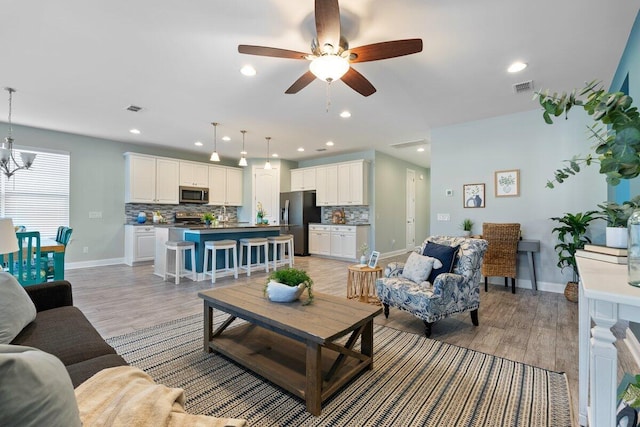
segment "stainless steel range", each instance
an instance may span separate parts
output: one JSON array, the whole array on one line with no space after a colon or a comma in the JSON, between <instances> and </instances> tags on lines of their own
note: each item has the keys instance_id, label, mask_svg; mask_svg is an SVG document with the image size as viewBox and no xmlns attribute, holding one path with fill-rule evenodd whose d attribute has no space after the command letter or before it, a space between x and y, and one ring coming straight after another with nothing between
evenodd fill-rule
<instances>
[{"instance_id":1,"label":"stainless steel range","mask_svg":"<svg viewBox=\"0 0 640 427\"><path fill-rule=\"evenodd\" d=\"M175 215L175 221L174 221L176 225L182 225L186 226L193 225L202 225L203 223L201 218L203 213L190 212L186 212L176 212Z\"/></svg>"}]
</instances>

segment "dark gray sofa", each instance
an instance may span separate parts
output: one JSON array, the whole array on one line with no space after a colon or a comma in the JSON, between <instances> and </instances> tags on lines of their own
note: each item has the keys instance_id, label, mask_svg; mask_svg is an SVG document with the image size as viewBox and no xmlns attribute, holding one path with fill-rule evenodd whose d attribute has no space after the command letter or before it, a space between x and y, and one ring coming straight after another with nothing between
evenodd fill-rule
<instances>
[{"instance_id":1,"label":"dark gray sofa","mask_svg":"<svg viewBox=\"0 0 640 427\"><path fill-rule=\"evenodd\" d=\"M10 344L34 347L54 355L60 359L69 372L74 388L102 369L118 366L127 365L126 361L116 353L112 347L108 345L80 310L73 306L72 291L71 284L67 281L57 281L24 287L34 303L37 311L36 319L25 327Z\"/></svg>"}]
</instances>

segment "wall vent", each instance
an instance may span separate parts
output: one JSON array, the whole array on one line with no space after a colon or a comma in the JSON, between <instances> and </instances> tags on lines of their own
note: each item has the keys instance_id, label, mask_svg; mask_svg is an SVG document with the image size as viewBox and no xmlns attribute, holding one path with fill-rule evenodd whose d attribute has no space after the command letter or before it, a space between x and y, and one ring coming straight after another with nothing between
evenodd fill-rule
<instances>
[{"instance_id":1,"label":"wall vent","mask_svg":"<svg viewBox=\"0 0 640 427\"><path fill-rule=\"evenodd\" d=\"M534 81L531 80L522 82L513 85L513 90L515 94L519 93L528 92L533 90L533 82Z\"/></svg>"},{"instance_id":2,"label":"wall vent","mask_svg":"<svg viewBox=\"0 0 640 427\"><path fill-rule=\"evenodd\" d=\"M142 108L138 106L132 105L128 105L130 106L126 107L126 110L134 112L139 112Z\"/></svg>"}]
</instances>

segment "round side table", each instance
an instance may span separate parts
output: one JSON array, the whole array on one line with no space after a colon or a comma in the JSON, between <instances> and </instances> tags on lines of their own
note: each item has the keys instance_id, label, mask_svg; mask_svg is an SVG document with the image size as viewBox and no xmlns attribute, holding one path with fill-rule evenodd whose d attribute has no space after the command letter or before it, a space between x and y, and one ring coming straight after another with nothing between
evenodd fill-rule
<instances>
[{"instance_id":1,"label":"round side table","mask_svg":"<svg viewBox=\"0 0 640 427\"><path fill-rule=\"evenodd\" d=\"M361 267L358 265L352 265L348 267L347 290L347 298L353 299L357 298L362 302L380 305L380 303L376 293L375 283L376 279L381 277L383 269L381 267L377 266L373 268L367 266Z\"/></svg>"}]
</instances>

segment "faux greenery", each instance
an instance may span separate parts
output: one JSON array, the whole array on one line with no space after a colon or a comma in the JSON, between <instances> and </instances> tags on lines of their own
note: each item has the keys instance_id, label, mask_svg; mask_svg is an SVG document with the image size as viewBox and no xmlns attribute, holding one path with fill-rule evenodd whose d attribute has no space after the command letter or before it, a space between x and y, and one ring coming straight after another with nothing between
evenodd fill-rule
<instances>
[{"instance_id":1,"label":"faux greenery","mask_svg":"<svg viewBox=\"0 0 640 427\"><path fill-rule=\"evenodd\" d=\"M573 277L573 281L577 282L579 276L575 256L577 250L584 248L584 244L591 243L590 239L586 234L589 224L594 220L598 218L598 211L586 211L588 212L575 214L567 213L561 217L552 217L551 219L560 223L561 225L552 229L552 233L557 232L559 243L555 245L555 249L558 254L558 259L557 266L562 269L569 267L572 269Z\"/></svg>"},{"instance_id":2,"label":"faux greenery","mask_svg":"<svg viewBox=\"0 0 640 427\"><path fill-rule=\"evenodd\" d=\"M264 290L265 296L268 283L272 280L289 286L296 287L300 284L304 284L307 291L308 298L302 305L307 305L312 302L314 297L312 291L313 280L309 276L304 270L293 268L285 268L271 272L267 279Z\"/></svg>"},{"instance_id":3,"label":"faux greenery","mask_svg":"<svg viewBox=\"0 0 640 427\"><path fill-rule=\"evenodd\" d=\"M464 219L460 225L461 229L465 231L472 231L472 228L474 224L472 220L467 218L465 219Z\"/></svg>"},{"instance_id":4,"label":"faux greenery","mask_svg":"<svg viewBox=\"0 0 640 427\"><path fill-rule=\"evenodd\" d=\"M627 227L627 222L634 210L640 207L640 196L636 196L631 201L626 201L621 204L614 202L605 202L602 204L597 205L601 210L599 213L601 218L605 219L607 222L607 226L612 227Z\"/></svg>"},{"instance_id":5,"label":"faux greenery","mask_svg":"<svg viewBox=\"0 0 640 427\"><path fill-rule=\"evenodd\" d=\"M207 212L202 214L202 220L206 222L209 221L209 222L214 221L216 217L215 216L214 214L210 212Z\"/></svg>"},{"instance_id":6,"label":"faux greenery","mask_svg":"<svg viewBox=\"0 0 640 427\"><path fill-rule=\"evenodd\" d=\"M601 82L593 81L585 85L577 96L575 90L569 94L565 93L558 94L540 93L536 94L543 109L543 118L548 125L553 123L552 116L557 117L564 114L567 119L569 110L574 106L581 107L592 117L596 123L588 128L589 137L594 143L593 149L596 155L590 154L584 157L575 156L570 160L565 161L567 165L563 168L555 170L554 180L547 182L547 188L554 188L554 182L561 183L566 179L580 172L582 164L588 166L595 162L600 164L600 173L606 175L608 184L615 186L623 179L631 179L640 175L640 115L635 107L631 106L633 101L631 97L621 92L609 93L602 88Z\"/></svg>"},{"instance_id":7,"label":"faux greenery","mask_svg":"<svg viewBox=\"0 0 640 427\"><path fill-rule=\"evenodd\" d=\"M360 246L359 251L362 256L366 256L369 250L368 244L366 243L364 243Z\"/></svg>"}]
</instances>

